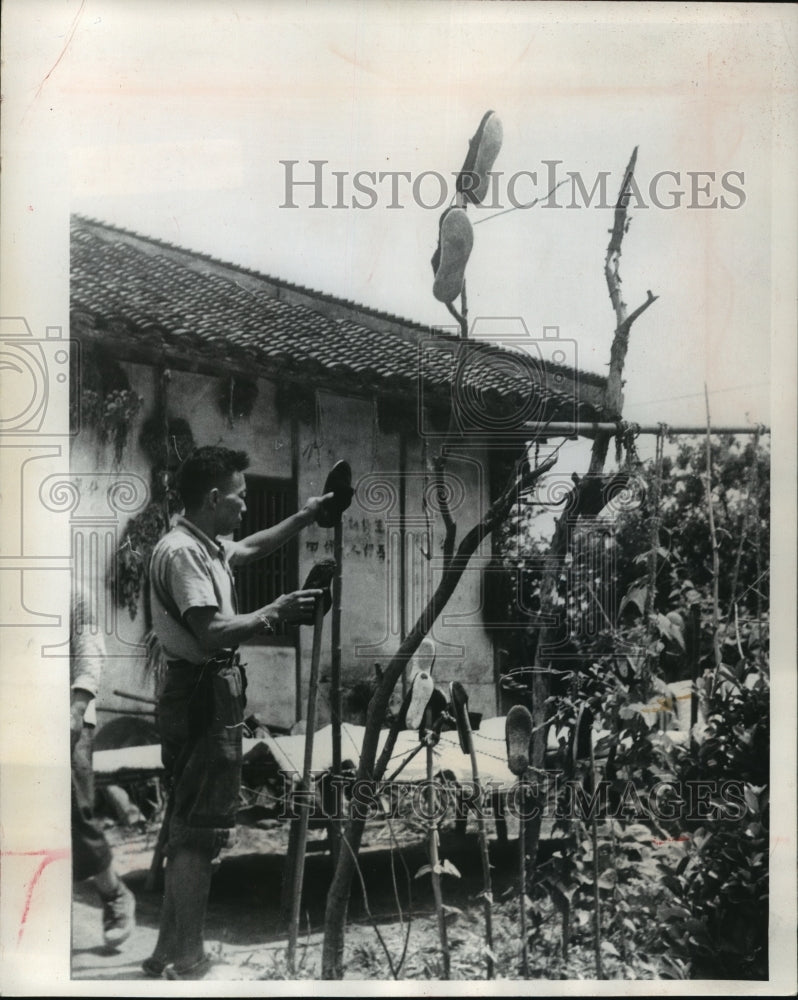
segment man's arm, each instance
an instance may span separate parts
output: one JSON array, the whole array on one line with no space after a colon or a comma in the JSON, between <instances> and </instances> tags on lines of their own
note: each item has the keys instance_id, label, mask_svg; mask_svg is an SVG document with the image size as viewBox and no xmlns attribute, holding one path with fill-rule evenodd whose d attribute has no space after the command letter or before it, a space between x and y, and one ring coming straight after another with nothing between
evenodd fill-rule
<instances>
[{"instance_id":1,"label":"man's arm","mask_svg":"<svg viewBox=\"0 0 798 1000\"><path fill-rule=\"evenodd\" d=\"M215 607L194 607L187 610L184 617L188 626L204 651L210 655L235 645L258 634L269 634L269 624L273 627L281 623L292 624L310 624L313 620L316 601L323 593L320 589L293 592L279 597L272 603L252 613L237 615L225 615Z\"/></svg>"},{"instance_id":2,"label":"man's arm","mask_svg":"<svg viewBox=\"0 0 798 1000\"><path fill-rule=\"evenodd\" d=\"M315 522L320 507L323 501L332 497L331 493L321 497L310 498L300 510L277 524L252 534L238 541L225 543L225 548L230 566L237 567L265 556L278 549L306 527Z\"/></svg>"}]
</instances>

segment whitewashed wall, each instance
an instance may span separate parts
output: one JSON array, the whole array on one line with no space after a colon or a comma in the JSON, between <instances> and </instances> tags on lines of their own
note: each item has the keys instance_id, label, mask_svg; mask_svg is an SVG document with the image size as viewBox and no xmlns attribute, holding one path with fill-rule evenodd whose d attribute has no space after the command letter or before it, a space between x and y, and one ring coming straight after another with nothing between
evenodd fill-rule
<instances>
[{"instance_id":1,"label":"whitewashed wall","mask_svg":"<svg viewBox=\"0 0 798 1000\"><path fill-rule=\"evenodd\" d=\"M443 532L440 516L430 507L425 515L421 498L431 479L424 471L424 445L413 435L407 445L402 469L399 434L381 434L372 401L321 393L319 427L299 422L296 446L292 444L291 421L277 416L274 384L261 380L253 413L231 427L217 406L219 379L173 370L169 393L170 416L186 418L198 445L217 444L249 451L252 474L290 478L293 453L298 457L298 498L319 494L332 463L342 458L350 461L359 493L343 520L342 675L345 695L354 683L373 678L375 661L385 665L437 582ZM473 709L488 715L496 713L492 645L481 623L481 567L489 559L490 541L486 539L433 632L439 651L434 676L441 687L456 676L466 684ZM132 385L145 400L118 470L114 468L112 448L99 446L94 432L86 428L72 441L71 472L83 482L81 514L100 519L106 510L105 485L110 473L150 484L150 463L138 445L139 432L154 403L153 370L143 365L125 364ZM113 694L115 689L151 696L153 687L145 675L140 644L144 628L142 609L133 622L124 608L108 608L105 623L108 658L98 701L100 709L129 709L136 704ZM290 725L296 718L296 654L292 647L247 645L243 650L250 680L249 709L273 724ZM488 457L474 452L450 460L460 537L473 525L488 501ZM300 536L298 577L300 585L315 560L332 554L333 531L312 526ZM329 720L330 620L327 616L321 668L320 723ZM400 600L400 492L405 482L405 613L402 621ZM311 629L302 628L298 643L304 681L308 675ZM113 529L120 540L127 515L120 513ZM426 559L428 526L431 531L430 559ZM101 555L98 562L103 573L109 563ZM74 517L74 512L54 513L53 517ZM105 594L105 580L98 580L98 592ZM100 724L112 717L100 712Z\"/></svg>"}]
</instances>

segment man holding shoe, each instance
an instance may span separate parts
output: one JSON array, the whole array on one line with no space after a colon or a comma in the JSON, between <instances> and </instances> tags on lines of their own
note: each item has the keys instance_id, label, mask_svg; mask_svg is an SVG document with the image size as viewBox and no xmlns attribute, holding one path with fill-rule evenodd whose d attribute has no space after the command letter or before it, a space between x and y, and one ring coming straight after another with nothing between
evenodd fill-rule
<instances>
[{"instance_id":1,"label":"man holding shoe","mask_svg":"<svg viewBox=\"0 0 798 1000\"><path fill-rule=\"evenodd\" d=\"M271 634L280 624L311 624L320 590L303 590L280 596L270 604L247 614L238 613L232 570L275 551L324 514L334 495L309 499L303 508L281 522L238 541L226 540L235 532L247 507L244 471L249 463L246 453L214 446L197 449L180 467L176 483L184 503L184 513L153 550L150 569L153 627L169 667L158 705L163 761L170 785L170 805L164 899L158 940L153 954L142 964L147 975L175 979L201 979L212 964L204 949L204 925L213 861L232 838L239 800L246 679L236 650L239 643L257 634Z\"/></svg>"}]
</instances>

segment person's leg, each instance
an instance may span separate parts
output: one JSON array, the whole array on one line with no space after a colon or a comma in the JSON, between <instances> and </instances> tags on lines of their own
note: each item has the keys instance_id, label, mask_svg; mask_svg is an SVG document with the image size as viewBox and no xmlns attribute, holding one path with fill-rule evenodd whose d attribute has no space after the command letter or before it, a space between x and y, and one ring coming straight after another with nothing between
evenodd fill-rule
<instances>
[{"instance_id":1,"label":"person's leg","mask_svg":"<svg viewBox=\"0 0 798 1000\"><path fill-rule=\"evenodd\" d=\"M112 857L110 848L103 832L94 818L94 786L92 760L92 727L84 726L80 737L72 751L71 766L71 815L73 880L78 882L97 877L111 868Z\"/></svg>"},{"instance_id":2,"label":"person's leg","mask_svg":"<svg viewBox=\"0 0 798 1000\"><path fill-rule=\"evenodd\" d=\"M104 834L94 817L94 789L92 756L93 734L92 727L85 726L72 752L72 805L71 816L73 859L73 878L77 881L91 879L103 902L103 927L105 944L115 948L130 936L135 925L135 897L119 878L113 868L111 851Z\"/></svg>"},{"instance_id":3,"label":"person's leg","mask_svg":"<svg viewBox=\"0 0 798 1000\"><path fill-rule=\"evenodd\" d=\"M179 973L201 962L205 955L204 946L204 929L211 879L213 850L205 847L184 846L177 849L167 865L166 878L166 894L170 899L171 911L166 911L164 915L170 915L174 930L174 947L172 958L175 970ZM160 937L156 953L162 942ZM164 940L165 947L169 940Z\"/></svg>"},{"instance_id":4,"label":"person's leg","mask_svg":"<svg viewBox=\"0 0 798 1000\"><path fill-rule=\"evenodd\" d=\"M173 961L176 951L177 942L175 920L175 910L172 891L171 868L171 862L167 862L164 893L161 912L158 937L155 948L151 957L145 961L145 970L150 974L160 975L167 964Z\"/></svg>"},{"instance_id":5,"label":"person's leg","mask_svg":"<svg viewBox=\"0 0 798 1000\"><path fill-rule=\"evenodd\" d=\"M120 881L111 864L106 869L94 876L92 880L100 895L105 899L115 896L120 890Z\"/></svg>"}]
</instances>

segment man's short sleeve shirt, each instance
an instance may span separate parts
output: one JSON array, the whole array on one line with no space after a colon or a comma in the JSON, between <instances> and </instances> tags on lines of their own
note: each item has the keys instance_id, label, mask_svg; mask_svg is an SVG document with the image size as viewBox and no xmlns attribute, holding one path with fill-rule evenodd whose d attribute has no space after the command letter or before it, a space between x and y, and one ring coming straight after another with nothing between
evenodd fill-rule
<instances>
[{"instance_id":1,"label":"man's short sleeve shirt","mask_svg":"<svg viewBox=\"0 0 798 1000\"><path fill-rule=\"evenodd\" d=\"M212 539L185 518L178 517L174 527L157 543L152 555L150 567L151 601L154 631L160 642L167 660L187 660L200 665L209 658L185 623L185 614L191 608L216 608L225 615L234 615L237 611L233 577L223 542Z\"/></svg>"}]
</instances>

